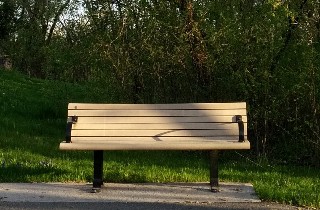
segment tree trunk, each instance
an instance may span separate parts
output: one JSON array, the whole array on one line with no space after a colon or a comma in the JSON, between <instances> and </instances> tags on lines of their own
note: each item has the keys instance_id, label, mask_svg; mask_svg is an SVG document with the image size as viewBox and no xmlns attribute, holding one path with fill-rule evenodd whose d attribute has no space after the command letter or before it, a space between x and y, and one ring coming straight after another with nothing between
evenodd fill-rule
<instances>
[{"instance_id":1,"label":"tree trunk","mask_svg":"<svg viewBox=\"0 0 320 210\"><path fill-rule=\"evenodd\" d=\"M185 15L185 33L187 37L187 40L189 44L193 68L196 71L198 88L202 89L207 89L210 85L211 80L209 72L207 66L207 57L208 57L206 48L204 38L198 23L195 19L195 14L193 4L193 0L179 0L179 8L181 13ZM203 90L201 98L208 100L210 94L208 90ZM202 95L207 94L209 95Z\"/></svg>"}]
</instances>

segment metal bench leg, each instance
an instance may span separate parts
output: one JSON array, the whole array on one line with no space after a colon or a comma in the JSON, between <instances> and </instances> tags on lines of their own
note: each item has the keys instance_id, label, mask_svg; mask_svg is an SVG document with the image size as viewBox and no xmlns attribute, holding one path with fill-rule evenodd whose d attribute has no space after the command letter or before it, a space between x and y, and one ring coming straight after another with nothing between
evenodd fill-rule
<instances>
[{"instance_id":1,"label":"metal bench leg","mask_svg":"<svg viewBox=\"0 0 320 210\"><path fill-rule=\"evenodd\" d=\"M95 150L97 151L94 151L94 176L92 192L95 193L95 192L99 192L101 191L101 187L103 184L103 151L99 150Z\"/></svg>"},{"instance_id":2,"label":"metal bench leg","mask_svg":"<svg viewBox=\"0 0 320 210\"><path fill-rule=\"evenodd\" d=\"M212 150L214 151L210 151L210 182L211 192L219 192L218 174L218 150Z\"/></svg>"}]
</instances>

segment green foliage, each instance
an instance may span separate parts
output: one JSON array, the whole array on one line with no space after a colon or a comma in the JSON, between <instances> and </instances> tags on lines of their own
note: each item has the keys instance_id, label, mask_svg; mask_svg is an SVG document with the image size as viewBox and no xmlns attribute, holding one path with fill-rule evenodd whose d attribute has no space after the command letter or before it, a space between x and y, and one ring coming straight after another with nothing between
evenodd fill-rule
<instances>
[{"instance_id":1,"label":"green foliage","mask_svg":"<svg viewBox=\"0 0 320 210\"><path fill-rule=\"evenodd\" d=\"M12 1L16 9L14 14L20 21L14 23L13 31L7 39L7 45L15 68L30 75L51 79L73 82L90 82L101 86L108 85L110 93L121 102L146 103L203 102L247 101L249 109L249 135L255 154L294 163L320 166L319 108L320 94L319 90L320 74L319 16L320 6L318 1L245 1L241 0L229 1L194 1L190 0L168 1L61 1L52 1L47 5L37 2L16 0Z\"/></svg>"}]
</instances>

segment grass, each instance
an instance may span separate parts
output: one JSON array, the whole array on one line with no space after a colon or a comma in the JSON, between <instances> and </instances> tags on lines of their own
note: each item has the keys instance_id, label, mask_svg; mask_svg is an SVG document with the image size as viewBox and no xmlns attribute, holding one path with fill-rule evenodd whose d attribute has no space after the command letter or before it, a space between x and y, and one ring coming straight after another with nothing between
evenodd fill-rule
<instances>
[{"instance_id":1,"label":"grass","mask_svg":"<svg viewBox=\"0 0 320 210\"><path fill-rule=\"evenodd\" d=\"M261 163L253 163L249 160L243 161L228 161L224 166L224 170L222 170L221 175L224 179L232 181L249 182L253 184L256 191L262 200L273 201L295 205L315 207L320 207L320 172L317 168L288 165L281 165L273 164L271 165L264 161Z\"/></svg>"},{"instance_id":2,"label":"grass","mask_svg":"<svg viewBox=\"0 0 320 210\"><path fill-rule=\"evenodd\" d=\"M58 146L64 137L65 125L68 102L115 102L119 100L110 87L100 88L86 84L80 85L54 81L48 81L29 78L17 73L0 71L0 182L87 182L92 180L92 152L83 152L59 151ZM290 204L320 208L320 170L315 168L283 165L250 159L250 153L246 152L239 153L234 151L222 152L219 171L220 181L247 182L252 183L260 198L267 201L273 201ZM152 151L117 151L113 152L105 152L104 177L107 182L209 182L208 157L207 152L174 151Z\"/></svg>"}]
</instances>

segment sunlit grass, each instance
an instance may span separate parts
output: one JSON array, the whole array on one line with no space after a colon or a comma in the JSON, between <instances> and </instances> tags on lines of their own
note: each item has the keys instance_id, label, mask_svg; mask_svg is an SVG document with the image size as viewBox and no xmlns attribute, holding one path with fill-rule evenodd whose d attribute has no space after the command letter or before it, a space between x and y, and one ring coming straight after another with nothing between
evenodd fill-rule
<instances>
[{"instance_id":1,"label":"sunlit grass","mask_svg":"<svg viewBox=\"0 0 320 210\"><path fill-rule=\"evenodd\" d=\"M57 148L64 137L67 106L68 102L111 102L115 99L109 99L108 88L92 90L92 86L82 86L53 81L49 81L30 79L15 73L0 72L0 182L91 182L93 174L92 152L68 151L61 151ZM220 155L219 175L221 181L232 182L248 182L253 184L257 193L262 200L281 202L290 204L311 206L320 208L320 170L315 168L281 165L251 159L249 152L239 153L232 151L228 151ZM104 181L110 182L209 182L209 156L207 152L174 151L113 151L104 153Z\"/></svg>"},{"instance_id":2,"label":"sunlit grass","mask_svg":"<svg viewBox=\"0 0 320 210\"><path fill-rule=\"evenodd\" d=\"M221 171L221 176L230 181L241 182L249 182L253 184L257 193L262 200L272 201L291 204L295 205L320 207L320 170L315 168L289 165L280 165L265 163L267 162L258 163L259 161L252 162L250 161L232 161L224 165L225 169Z\"/></svg>"}]
</instances>

